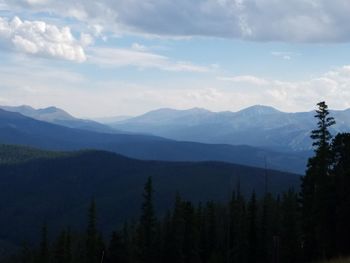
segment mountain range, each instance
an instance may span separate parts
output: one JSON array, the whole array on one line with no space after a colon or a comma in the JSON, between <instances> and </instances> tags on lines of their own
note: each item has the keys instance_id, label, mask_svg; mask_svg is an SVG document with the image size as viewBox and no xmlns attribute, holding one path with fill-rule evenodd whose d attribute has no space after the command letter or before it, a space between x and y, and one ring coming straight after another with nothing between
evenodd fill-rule
<instances>
[{"instance_id":1,"label":"mountain range","mask_svg":"<svg viewBox=\"0 0 350 263\"><path fill-rule=\"evenodd\" d=\"M310 139L310 131L316 127L313 111L290 113L280 111L272 107L259 105L252 106L237 112L226 111L222 112L214 112L199 108L195 108L187 110L178 110L167 108L155 110L136 117L120 116L97 119L103 123L91 120L75 118L64 110L54 107L50 107L42 109L35 109L26 105L14 107L8 106L0 106L4 110L18 113L39 120L68 127L104 133L120 133L124 134L131 133L152 135L174 140L212 144L220 144L243 145L288 152L293 151L310 151L312 143ZM331 115L336 118L337 124L330 129L333 134L350 131L350 109L340 111L332 110Z\"/></svg>"},{"instance_id":2,"label":"mountain range","mask_svg":"<svg viewBox=\"0 0 350 263\"><path fill-rule=\"evenodd\" d=\"M241 145L237 146L225 144L208 144L192 142L185 142L172 140L150 135L135 134L109 133L101 133L79 129L75 129L30 118L18 113L0 110L0 143L9 144L17 144L37 147L50 150L66 150L97 149L110 151L134 158L148 160L179 161L219 161L228 162L257 167L267 167L273 169L298 173L303 174L306 166L306 162L309 152L288 153L284 153L253 147Z\"/></svg>"},{"instance_id":3,"label":"mountain range","mask_svg":"<svg viewBox=\"0 0 350 263\"><path fill-rule=\"evenodd\" d=\"M216 144L247 145L266 148L281 151L306 151L311 149L310 131L316 128L316 124L313 111L292 113L283 112L271 107L266 106L256 105L237 112L212 112L204 109L196 108L187 110L161 109L149 112L140 116L108 124L113 128L124 131L131 132L151 134L177 140ZM331 115L336 118L337 124L330 130L334 133L350 131L350 109L340 111L330 111Z\"/></svg>"},{"instance_id":4,"label":"mountain range","mask_svg":"<svg viewBox=\"0 0 350 263\"><path fill-rule=\"evenodd\" d=\"M56 107L49 107L41 109L34 109L33 107L25 105L21 106L0 106L0 110L1 109L11 112L16 112L28 117L30 117L34 119L39 120L72 128L87 130L106 133L113 133L118 132L112 128L108 126L95 121L85 119L81 119L73 117L72 115L61 109Z\"/></svg>"}]
</instances>

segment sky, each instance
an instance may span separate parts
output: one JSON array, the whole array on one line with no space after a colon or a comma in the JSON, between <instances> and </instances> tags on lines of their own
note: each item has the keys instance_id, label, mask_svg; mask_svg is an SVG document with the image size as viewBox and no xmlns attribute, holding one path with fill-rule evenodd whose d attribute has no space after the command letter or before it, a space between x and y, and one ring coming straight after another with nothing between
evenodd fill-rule
<instances>
[{"instance_id":1,"label":"sky","mask_svg":"<svg viewBox=\"0 0 350 263\"><path fill-rule=\"evenodd\" d=\"M281 110L291 112L313 110L317 102L325 100L332 109L350 109L350 1L346 0L131 0L0 0L0 105L30 105L37 108L56 106L64 109L78 117L102 117L122 115L136 115L159 108L186 109L196 107L204 108L214 111L235 111L256 104L273 106Z\"/></svg>"}]
</instances>

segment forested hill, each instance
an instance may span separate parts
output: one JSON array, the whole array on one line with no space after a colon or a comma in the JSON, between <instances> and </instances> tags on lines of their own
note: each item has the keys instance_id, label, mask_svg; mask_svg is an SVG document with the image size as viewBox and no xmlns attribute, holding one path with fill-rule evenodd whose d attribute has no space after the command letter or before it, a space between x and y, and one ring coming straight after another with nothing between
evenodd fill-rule
<instances>
[{"instance_id":1,"label":"forested hill","mask_svg":"<svg viewBox=\"0 0 350 263\"><path fill-rule=\"evenodd\" d=\"M74 155L74 153L72 152L60 152L40 150L35 148L21 146L15 145L0 144L0 164L17 164L38 159L56 158L61 157Z\"/></svg>"},{"instance_id":2,"label":"forested hill","mask_svg":"<svg viewBox=\"0 0 350 263\"><path fill-rule=\"evenodd\" d=\"M154 183L156 208L159 213L164 213L172 205L177 191L185 198L194 202L213 200L221 201L229 198L232 190L236 188L239 182L242 193L250 194L255 190L258 195L263 194L265 187L265 175L268 174L268 189L275 193L285 191L289 188L297 189L300 182L299 175L232 164L213 162L175 162L143 161L127 158L113 153L98 151L87 151L68 153L56 153L3 145L0 149L1 160L6 160L0 166L0 225L5 227L0 227L0 240L5 240L17 243L23 240L33 240L42 224L46 222L53 231L69 225L74 229L81 229L86 227L80 224L85 221L87 208L92 198L96 198L101 227L105 232L114 229L126 220L135 217L139 211L143 186L148 177L152 176ZM16 160L10 156L16 156Z\"/></svg>"}]
</instances>

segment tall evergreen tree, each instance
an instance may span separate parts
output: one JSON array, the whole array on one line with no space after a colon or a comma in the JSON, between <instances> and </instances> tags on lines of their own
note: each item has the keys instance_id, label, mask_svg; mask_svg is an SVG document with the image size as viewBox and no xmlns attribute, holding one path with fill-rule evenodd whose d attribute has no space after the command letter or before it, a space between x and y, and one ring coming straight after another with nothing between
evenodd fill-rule
<instances>
[{"instance_id":1,"label":"tall evergreen tree","mask_svg":"<svg viewBox=\"0 0 350 263\"><path fill-rule=\"evenodd\" d=\"M144 187L143 200L141 215L138 228L138 243L139 257L142 263L149 263L154 262L155 255L155 251L156 221L153 202L153 192L152 179L153 178L149 177Z\"/></svg>"},{"instance_id":2,"label":"tall evergreen tree","mask_svg":"<svg viewBox=\"0 0 350 263\"><path fill-rule=\"evenodd\" d=\"M238 231L237 200L237 196L235 192L233 192L230 203L229 202L228 213L228 225L227 242L226 261L229 262L234 262L233 260L234 254L237 244L238 235Z\"/></svg>"},{"instance_id":3,"label":"tall evergreen tree","mask_svg":"<svg viewBox=\"0 0 350 263\"><path fill-rule=\"evenodd\" d=\"M169 242L167 246L168 254L168 258L167 262L172 263L180 263L184 262L184 255L183 251L184 239L184 226L185 228L183 202L179 194L177 193L176 197L172 216L171 221L169 234L171 235L166 237L167 242Z\"/></svg>"},{"instance_id":4,"label":"tall evergreen tree","mask_svg":"<svg viewBox=\"0 0 350 263\"><path fill-rule=\"evenodd\" d=\"M39 259L39 263L49 263L49 247L48 236L48 232L46 223L42 226L41 233L40 250Z\"/></svg>"},{"instance_id":5,"label":"tall evergreen tree","mask_svg":"<svg viewBox=\"0 0 350 263\"><path fill-rule=\"evenodd\" d=\"M281 229L280 233L281 245L281 252L280 254L281 258L281 262L288 263L295 263L300 262L300 239L299 218L298 214L299 210L298 201L298 196L294 191L290 190L283 194L280 213L281 215Z\"/></svg>"},{"instance_id":6,"label":"tall evergreen tree","mask_svg":"<svg viewBox=\"0 0 350 263\"><path fill-rule=\"evenodd\" d=\"M199 249L198 245L199 243L199 232L197 226L197 221L196 217L195 210L191 202L186 202L183 204L184 214L184 242L183 246L184 258L184 262L189 263L195 263L200 262Z\"/></svg>"},{"instance_id":7,"label":"tall evergreen tree","mask_svg":"<svg viewBox=\"0 0 350 263\"><path fill-rule=\"evenodd\" d=\"M99 260L99 251L97 225L96 207L95 200L93 199L90 204L89 210L88 213L88 224L86 232L86 262L89 263L97 263Z\"/></svg>"},{"instance_id":8,"label":"tall evergreen tree","mask_svg":"<svg viewBox=\"0 0 350 263\"><path fill-rule=\"evenodd\" d=\"M312 131L311 136L315 150L315 156L309 159L308 166L306 173L302 180L301 198L303 222L304 244L305 260L309 261L318 258L326 258L332 255L334 248L333 232L334 228L334 199L332 195L334 188L333 180L330 176L331 157L330 146L330 142L332 138L329 128L336 123L334 118L329 116L329 112L328 107L325 102L320 102L316 111L315 118L318 120L316 129Z\"/></svg>"},{"instance_id":9,"label":"tall evergreen tree","mask_svg":"<svg viewBox=\"0 0 350 263\"><path fill-rule=\"evenodd\" d=\"M66 231L65 246L65 251L64 262L67 263L71 263L72 261L72 236L70 227L68 227Z\"/></svg>"},{"instance_id":10,"label":"tall evergreen tree","mask_svg":"<svg viewBox=\"0 0 350 263\"><path fill-rule=\"evenodd\" d=\"M246 262L248 257L247 254L249 253L248 240L248 228L249 226L247 212L247 208L246 201L243 195L238 190L237 197L237 205L236 210L237 216L236 214L237 222L237 243L234 243L233 258L232 256L233 262Z\"/></svg>"},{"instance_id":11,"label":"tall evergreen tree","mask_svg":"<svg viewBox=\"0 0 350 263\"><path fill-rule=\"evenodd\" d=\"M258 261L258 256L257 252L259 249L258 245L257 222L257 218L258 208L257 204L256 195L254 191L248 204L248 252L249 250L248 258L248 262L250 263L254 263Z\"/></svg>"},{"instance_id":12,"label":"tall evergreen tree","mask_svg":"<svg viewBox=\"0 0 350 263\"><path fill-rule=\"evenodd\" d=\"M32 263L33 261L33 253L26 242L25 241L22 245L19 257L19 263Z\"/></svg>"},{"instance_id":13,"label":"tall evergreen tree","mask_svg":"<svg viewBox=\"0 0 350 263\"><path fill-rule=\"evenodd\" d=\"M64 231L63 229L59 235L54 245L54 249L53 262L56 263L66 263L66 238L67 238L65 229Z\"/></svg>"},{"instance_id":14,"label":"tall evergreen tree","mask_svg":"<svg viewBox=\"0 0 350 263\"><path fill-rule=\"evenodd\" d=\"M271 249L272 244L273 228L272 226L274 202L273 198L271 194L267 192L264 196L261 205L261 213L259 223L258 235L260 247L258 253L259 261L263 263L264 262L270 262L271 258L272 248Z\"/></svg>"},{"instance_id":15,"label":"tall evergreen tree","mask_svg":"<svg viewBox=\"0 0 350 263\"><path fill-rule=\"evenodd\" d=\"M112 263L126 263L127 261L127 254L125 250L126 248L121 235L117 232L113 232L112 235L109 245L107 258L107 262Z\"/></svg>"},{"instance_id":16,"label":"tall evergreen tree","mask_svg":"<svg viewBox=\"0 0 350 263\"><path fill-rule=\"evenodd\" d=\"M336 182L336 241L336 245L337 251L339 255L346 256L350 255L350 196L349 192L350 186L350 133L345 133L343 134L338 134L333 141L332 146L333 160L333 164L332 173L334 174Z\"/></svg>"},{"instance_id":17,"label":"tall evergreen tree","mask_svg":"<svg viewBox=\"0 0 350 263\"><path fill-rule=\"evenodd\" d=\"M218 235L217 226L218 228L217 221L217 217L215 203L213 202L208 202L206 208L206 215L207 225L206 223L207 229L207 247L206 249L208 254L207 258L209 259L209 262L216 262L217 260L218 254L217 256Z\"/></svg>"}]
</instances>

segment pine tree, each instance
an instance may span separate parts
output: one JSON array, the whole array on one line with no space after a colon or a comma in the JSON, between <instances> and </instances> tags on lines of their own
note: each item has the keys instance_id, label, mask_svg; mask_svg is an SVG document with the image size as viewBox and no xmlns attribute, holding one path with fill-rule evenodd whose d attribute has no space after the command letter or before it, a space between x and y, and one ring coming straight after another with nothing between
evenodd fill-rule
<instances>
[{"instance_id":1,"label":"pine tree","mask_svg":"<svg viewBox=\"0 0 350 263\"><path fill-rule=\"evenodd\" d=\"M162 252L161 258L161 262L170 262L169 258L170 259L173 248L172 245L173 238L172 233L172 216L170 211L168 210L164 218L163 219L161 224L162 228L162 241L161 254Z\"/></svg>"},{"instance_id":2,"label":"pine tree","mask_svg":"<svg viewBox=\"0 0 350 263\"><path fill-rule=\"evenodd\" d=\"M174 208L171 220L169 235L166 239L169 243L167 247L168 253L168 257L167 262L174 263L180 263L184 262L184 252L183 254L185 224L184 217L183 202L179 194L177 193L175 200Z\"/></svg>"},{"instance_id":3,"label":"pine tree","mask_svg":"<svg viewBox=\"0 0 350 263\"><path fill-rule=\"evenodd\" d=\"M318 108L315 117L318 121L316 129L312 131L311 136L315 150L315 156L309 159L308 168L305 175L302 180L301 200L302 206L304 244L305 260L309 261L318 258L326 258L332 255L334 248L333 232L334 228L334 199L332 195L334 192L334 185L332 177L330 177L331 156L330 147L330 143L332 136L329 129L335 122L334 118L329 116L328 107L324 101L317 104Z\"/></svg>"},{"instance_id":4,"label":"pine tree","mask_svg":"<svg viewBox=\"0 0 350 263\"><path fill-rule=\"evenodd\" d=\"M33 253L26 242L25 241L22 245L19 258L19 263L32 263L33 261Z\"/></svg>"},{"instance_id":5,"label":"pine tree","mask_svg":"<svg viewBox=\"0 0 350 263\"><path fill-rule=\"evenodd\" d=\"M259 223L258 235L260 247L258 252L259 261L263 263L264 262L270 262L271 256L271 250L272 250L271 246L272 242L271 242L273 234L271 233L273 232L271 224L272 224L273 202L273 198L271 194L269 193L265 193L261 205L261 213Z\"/></svg>"},{"instance_id":6,"label":"pine tree","mask_svg":"<svg viewBox=\"0 0 350 263\"><path fill-rule=\"evenodd\" d=\"M53 262L56 263L66 263L66 250L66 234L65 230L62 230L55 243L54 248Z\"/></svg>"},{"instance_id":7,"label":"pine tree","mask_svg":"<svg viewBox=\"0 0 350 263\"><path fill-rule=\"evenodd\" d=\"M41 263L49 263L49 250L48 233L47 226L45 223L42 227L41 232L40 250L39 260L37 260Z\"/></svg>"},{"instance_id":8,"label":"pine tree","mask_svg":"<svg viewBox=\"0 0 350 263\"><path fill-rule=\"evenodd\" d=\"M227 262L232 262L234 254L237 244L238 232L237 203L237 197L235 192L233 192L231 199L229 203L228 212L228 230L227 232L226 259Z\"/></svg>"},{"instance_id":9,"label":"pine tree","mask_svg":"<svg viewBox=\"0 0 350 263\"><path fill-rule=\"evenodd\" d=\"M257 227L257 213L258 208L257 204L256 195L254 191L248 204L248 254L248 262L250 263L254 263L258 261L257 252L259 248L258 246Z\"/></svg>"},{"instance_id":10,"label":"pine tree","mask_svg":"<svg viewBox=\"0 0 350 263\"><path fill-rule=\"evenodd\" d=\"M349 192L350 186L350 136L349 132L344 134L338 134L334 139L332 145L333 164L332 173L334 174L336 183L336 232L336 247L338 255L347 256L350 254L350 209L349 211L350 203L350 196Z\"/></svg>"},{"instance_id":11,"label":"pine tree","mask_svg":"<svg viewBox=\"0 0 350 263\"><path fill-rule=\"evenodd\" d=\"M299 218L298 213L299 209L298 202L298 196L294 191L290 190L283 194L281 208L281 231L280 235L281 241L281 262L290 263L295 263L300 262L300 239Z\"/></svg>"},{"instance_id":12,"label":"pine tree","mask_svg":"<svg viewBox=\"0 0 350 263\"><path fill-rule=\"evenodd\" d=\"M189 263L195 263L200 261L199 250L198 246L199 242L199 232L197 227L197 223L196 219L195 210L191 202L186 202L183 204L184 227L184 241L183 248L184 258L184 262Z\"/></svg>"},{"instance_id":13,"label":"pine tree","mask_svg":"<svg viewBox=\"0 0 350 263\"><path fill-rule=\"evenodd\" d=\"M206 207L207 231L207 247L206 249L208 254L207 258L211 260L208 262L215 262L217 259L217 253L216 255L217 249L218 240L217 229L217 216L214 202L208 202Z\"/></svg>"},{"instance_id":14,"label":"pine tree","mask_svg":"<svg viewBox=\"0 0 350 263\"><path fill-rule=\"evenodd\" d=\"M131 254L132 252L133 246L131 243L130 236L130 232L128 223L124 223L123 228L121 233L122 237L122 241L124 249L124 253L123 251L125 263L127 263L132 262L131 258Z\"/></svg>"},{"instance_id":15,"label":"pine tree","mask_svg":"<svg viewBox=\"0 0 350 263\"><path fill-rule=\"evenodd\" d=\"M64 263L71 263L72 261L72 236L70 228L67 228L65 239L65 249L64 247L65 252L64 259Z\"/></svg>"},{"instance_id":16,"label":"pine tree","mask_svg":"<svg viewBox=\"0 0 350 263\"><path fill-rule=\"evenodd\" d=\"M156 220L153 203L153 191L152 180L150 176L146 183L144 188L142 209L141 214L140 220L138 228L138 244L139 256L140 260L144 263L150 263L154 261L155 255L155 240L156 224Z\"/></svg>"},{"instance_id":17,"label":"pine tree","mask_svg":"<svg viewBox=\"0 0 350 263\"><path fill-rule=\"evenodd\" d=\"M237 197L237 206L236 210L237 216L236 214L237 222L237 243L234 244L233 255L232 260L233 258L233 262L247 262L248 258L249 249L248 244L248 224L247 207L245 199L243 195L238 190Z\"/></svg>"},{"instance_id":18,"label":"pine tree","mask_svg":"<svg viewBox=\"0 0 350 263\"><path fill-rule=\"evenodd\" d=\"M116 232L113 232L112 235L109 245L107 259L108 262L113 263L124 263L126 262L125 253L125 247L122 238L120 234Z\"/></svg>"},{"instance_id":19,"label":"pine tree","mask_svg":"<svg viewBox=\"0 0 350 263\"><path fill-rule=\"evenodd\" d=\"M86 262L89 263L97 263L99 258L98 245L98 237L97 226L96 207L95 200L92 200L90 204L89 210L88 213L88 224L86 232Z\"/></svg>"}]
</instances>

